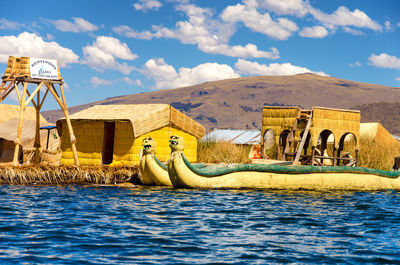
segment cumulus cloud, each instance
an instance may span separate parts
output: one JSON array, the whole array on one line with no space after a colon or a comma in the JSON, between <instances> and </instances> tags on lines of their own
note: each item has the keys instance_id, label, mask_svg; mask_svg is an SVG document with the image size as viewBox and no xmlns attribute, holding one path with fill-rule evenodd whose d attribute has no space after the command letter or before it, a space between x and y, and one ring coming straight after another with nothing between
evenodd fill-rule
<instances>
[{"instance_id":1,"label":"cumulus cloud","mask_svg":"<svg viewBox=\"0 0 400 265\"><path fill-rule=\"evenodd\" d=\"M10 55L18 56L41 57L52 59L58 59L60 66L64 67L65 66L72 63L77 63L79 58L71 49L65 48L61 46L57 43L53 41L49 42L44 41L43 38L33 33L24 32L16 36L0 36L0 62L6 63Z\"/></svg>"},{"instance_id":2,"label":"cumulus cloud","mask_svg":"<svg viewBox=\"0 0 400 265\"><path fill-rule=\"evenodd\" d=\"M239 60L235 63L235 67L240 74L247 75L264 75L268 76L277 75L291 75L303 73L312 73L324 76L328 75L323 72L315 72L303 67L293 65L290 63L281 63L283 64L276 63L272 63L268 65L262 64L241 59L237 59Z\"/></svg>"},{"instance_id":3,"label":"cumulus cloud","mask_svg":"<svg viewBox=\"0 0 400 265\"><path fill-rule=\"evenodd\" d=\"M352 66L350 67L359 67L363 65L359 62L357 61L348 65Z\"/></svg>"},{"instance_id":4,"label":"cumulus cloud","mask_svg":"<svg viewBox=\"0 0 400 265\"><path fill-rule=\"evenodd\" d=\"M211 63L207 63L201 64L193 68L188 68L182 67L177 70L171 65L169 65L161 58L156 59L151 59L147 61L143 67L142 73L148 77L155 80L155 85L154 89L161 89L174 88L188 86L204 82L240 77L240 75L234 71L231 67L225 64Z\"/></svg>"},{"instance_id":5,"label":"cumulus cloud","mask_svg":"<svg viewBox=\"0 0 400 265\"><path fill-rule=\"evenodd\" d=\"M238 4L233 6L229 6L222 12L221 17L225 22L234 23L241 22L247 27L257 32L262 33L276 39L281 40L285 40L292 35L292 31L297 31L298 29L297 25L292 21L286 18L278 18L275 22L268 13L261 14L257 9L257 4L251 5L250 4L246 5Z\"/></svg>"},{"instance_id":6,"label":"cumulus cloud","mask_svg":"<svg viewBox=\"0 0 400 265\"><path fill-rule=\"evenodd\" d=\"M143 85L141 81L142 80L136 79L138 80L131 80L130 78L126 77L123 78L118 80L119 81L121 81L126 83L130 85L134 85L142 87Z\"/></svg>"},{"instance_id":7,"label":"cumulus cloud","mask_svg":"<svg viewBox=\"0 0 400 265\"><path fill-rule=\"evenodd\" d=\"M304 27L299 33L299 35L303 37L314 38L323 38L328 35L328 32L324 27L320 26L315 26L313 27Z\"/></svg>"},{"instance_id":8,"label":"cumulus cloud","mask_svg":"<svg viewBox=\"0 0 400 265\"><path fill-rule=\"evenodd\" d=\"M396 81L400 81L400 77L396 77L395 79Z\"/></svg>"},{"instance_id":9,"label":"cumulus cloud","mask_svg":"<svg viewBox=\"0 0 400 265\"><path fill-rule=\"evenodd\" d=\"M99 27L82 18L73 17L73 22L68 21L60 19L61 20L50 20L50 23L54 25L58 30L65 32L73 32L77 33L82 32L87 32L96 31Z\"/></svg>"},{"instance_id":10,"label":"cumulus cloud","mask_svg":"<svg viewBox=\"0 0 400 265\"><path fill-rule=\"evenodd\" d=\"M91 83L93 87L97 87L101 85L110 85L113 83L109 80L102 79L96 76L95 76L90 79L90 83Z\"/></svg>"},{"instance_id":11,"label":"cumulus cloud","mask_svg":"<svg viewBox=\"0 0 400 265\"><path fill-rule=\"evenodd\" d=\"M396 57L397 56L392 56L385 53L381 53L380 55L371 54L371 55L368 59L369 63L377 67L383 68L400 69L400 58Z\"/></svg>"},{"instance_id":12,"label":"cumulus cloud","mask_svg":"<svg viewBox=\"0 0 400 265\"><path fill-rule=\"evenodd\" d=\"M115 59L131 60L135 60L138 56L132 53L128 47L126 43L122 43L118 39L111 37L102 36L98 36L93 44L82 48L84 56L83 62L92 68L102 73L104 69L110 69L119 71L125 74L129 74L134 68L126 63L120 63Z\"/></svg>"},{"instance_id":13,"label":"cumulus cloud","mask_svg":"<svg viewBox=\"0 0 400 265\"><path fill-rule=\"evenodd\" d=\"M133 5L136 10L146 11L147 10L158 10L162 5L160 1L154 0L139 0L138 2Z\"/></svg>"},{"instance_id":14,"label":"cumulus cloud","mask_svg":"<svg viewBox=\"0 0 400 265\"><path fill-rule=\"evenodd\" d=\"M203 8L190 4L188 5L178 5L177 10L183 12L188 17L188 21L178 21L174 28L170 29L162 26L152 26L152 31L148 31L138 32L125 25L114 27L113 31L126 37L150 40L154 38L169 38L176 39L185 44L194 44L203 52L211 54L220 54L233 57L252 58L264 58L275 59L279 58L279 51L275 48L271 48L267 51L259 50L256 45L252 44L229 46L229 40L236 30L233 25L229 23L224 23L213 18L213 12L209 9ZM295 25L286 19L280 19L277 23L286 28L293 28Z\"/></svg>"},{"instance_id":15,"label":"cumulus cloud","mask_svg":"<svg viewBox=\"0 0 400 265\"><path fill-rule=\"evenodd\" d=\"M280 22L282 18L277 18L274 22L268 12L261 14L262 10L267 10L279 15L288 15L302 18L308 15L313 16L316 20L327 28L334 31L336 27L346 27L345 31L352 34L360 35L360 32L350 27L361 28L365 28L377 31L381 31L382 27L361 10L356 9L352 11L343 6L338 7L336 11L330 14L324 12L311 6L309 1L303 0L243 0L243 4L239 4L225 8L222 14L222 18L227 21L234 22L242 22L246 27L269 36L280 40L284 40L291 36L293 32L297 30L293 25L285 28L285 23ZM300 36L308 37L313 34L302 32ZM322 31L316 36L321 36L325 37L327 34L323 36Z\"/></svg>"},{"instance_id":16,"label":"cumulus cloud","mask_svg":"<svg viewBox=\"0 0 400 265\"><path fill-rule=\"evenodd\" d=\"M10 21L4 18L1 18L0 21L0 30L13 30L18 29L24 27L25 27L25 25L20 23Z\"/></svg>"}]
</instances>

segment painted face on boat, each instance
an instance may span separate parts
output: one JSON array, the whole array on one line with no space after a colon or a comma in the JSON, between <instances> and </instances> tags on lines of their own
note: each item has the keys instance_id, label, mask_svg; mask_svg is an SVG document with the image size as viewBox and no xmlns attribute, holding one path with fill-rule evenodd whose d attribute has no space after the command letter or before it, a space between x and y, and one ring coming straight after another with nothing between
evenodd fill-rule
<instances>
[{"instance_id":1,"label":"painted face on boat","mask_svg":"<svg viewBox=\"0 0 400 265\"><path fill-rule=\"evenodd\" d=\"M184 149L184 141L183 137L175 135L174 135L172 136L171 136L169 141L170 143L171 152L172 151L183 151Z\"/></svg>"},{"instance_id":2,"label":"painted face on boat","mask_svg":"<svg viewBox=\"0 0 400 265\"><path fill-rule=\"evenodd\" d=\"M156 144L155 140L151 137L147 137L142 140L143 149L143 153L146 154L155 154L156 152Z\"/></svg>"}]
</instances>

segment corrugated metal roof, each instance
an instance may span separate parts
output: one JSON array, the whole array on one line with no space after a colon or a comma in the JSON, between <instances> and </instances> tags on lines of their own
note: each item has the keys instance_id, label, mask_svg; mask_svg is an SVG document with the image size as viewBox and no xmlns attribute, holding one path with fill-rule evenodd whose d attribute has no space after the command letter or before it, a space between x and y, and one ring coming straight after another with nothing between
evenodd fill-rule
<instances>
[{"instance_id":1,"label":"corrugated metal roof","mask_svg":"<svg viewBox=\"0 0 400 265\"><path fill-rule=\"evenodd\" d=\"M400 141L400 136L392 135L396 140Z\"/></svg>"},{"instance_id":2,"label":"corrugated metal roof","mask_svg":"<svg viewBox=\"0 0 400 265\"><path fill-rule=\"evenodd\" d=\"M231 142L235 144L247 144L251 145L254 144L258 144L260 143L261 131L259 130L252 130L230 129L218 129L209 133L203 137L202 141L224 141Z\"/></svg>"}]
</instances>

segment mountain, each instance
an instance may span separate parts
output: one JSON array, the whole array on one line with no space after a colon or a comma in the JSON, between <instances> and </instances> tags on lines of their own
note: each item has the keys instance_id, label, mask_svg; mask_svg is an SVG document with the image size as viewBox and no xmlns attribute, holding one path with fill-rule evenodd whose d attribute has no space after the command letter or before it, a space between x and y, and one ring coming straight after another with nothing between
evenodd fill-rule
<instances>
[{"instance_id":1,"label":"mountain","mask_svg":"<svg viewBox=\"0 0 400 265\"><path fill-rule=\"evenodd\" d=\"M361 111L362 116L361 117L361 122L379 122L387 129L393 134L400 135L400 103L377 102L379 103L366 104L355 106L354 105L353 109L357 109Z\"/></svg>"},{"instance_id":2,"label":"mountain","mask_svg":"<svg viewBox=\"0 0 400 265\"><path fill-rule=\"evenodd\" d=\"M321 76L313 74L300 74L289 76L266 76L248 77L209 82L191 86L122 96L110 98L100 101L72 107L69 108L70 114L97 104L127 104L150 103L167 103L201 123L209 130L215 128L261 128L261 112L264 105L284 106L293 105L309 109L313 106L318 106L340 108L351 108L357 105L369 104L379 102L400 103L400 88L391 87L345 80L333 77ZM59 110L42 112L47 121L55 122L63 113ZM386 127L389 131L397 126L394 127ZM397 116L397 125L400 118ZM386 107L382 104L381 108Z\"/></svg>"}]
</instances>

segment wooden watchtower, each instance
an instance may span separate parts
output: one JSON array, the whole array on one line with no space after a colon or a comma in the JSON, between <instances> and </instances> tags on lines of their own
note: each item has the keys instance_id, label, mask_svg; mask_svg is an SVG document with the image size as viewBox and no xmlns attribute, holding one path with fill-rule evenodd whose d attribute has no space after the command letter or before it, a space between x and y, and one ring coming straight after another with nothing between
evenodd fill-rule
<instances>
[{"instance_id":1,"label":"wooden watchtower","mask_svg":"<svg viewBox=\"0 0 400 265\"><path fill-rule=\"evenodd\" d=\"M35 148L35 157L34 162L39 162L40 156L40 111L47 96L49 91L54 97L61 108L64 114L69 132L75 165L79 166L79 162L75 144L76 140L73 131L69 117L66 101L64 94L62 77L61 77L57 60L51 59L9 56L7 68L2 78L2 82L0 86L0 103L14 90L15 90L20 106L19 122L18 126L17 137L15 140L15 148L13 160L14 166L18 165L18 155L20 150L21 138L25 108L32 103L36 111L36 133L34 146ZM33 84L37 86L33 90L29 91L28 84ZM45 93L41 96L41 89L45 88L42 92ZM22 88L22 95L19 89L20 85ZM59 91L55 88L59 86Z\"/></svg>"}]
</instances>

